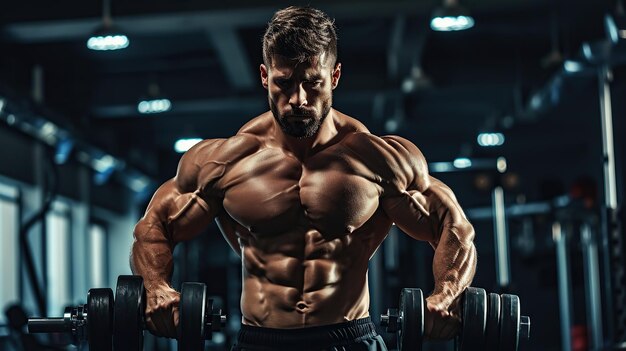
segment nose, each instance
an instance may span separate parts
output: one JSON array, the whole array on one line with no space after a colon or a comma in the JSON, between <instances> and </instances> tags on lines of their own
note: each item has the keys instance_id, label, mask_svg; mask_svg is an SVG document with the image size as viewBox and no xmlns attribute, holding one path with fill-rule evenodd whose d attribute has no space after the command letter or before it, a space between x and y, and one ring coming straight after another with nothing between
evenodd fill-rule
<instances>
[{"instance_id":1,"label":"nose","mask_svg":"<svg viewBox=\"0 0 626 351\"><path fill-rule=\"evenodd\" d=\"M307 105L307 95L305 90L302 84L298 84L292 92L289 98L289 104L293 106L294 107L299 107Z\"/></svg>"}]
</instances>

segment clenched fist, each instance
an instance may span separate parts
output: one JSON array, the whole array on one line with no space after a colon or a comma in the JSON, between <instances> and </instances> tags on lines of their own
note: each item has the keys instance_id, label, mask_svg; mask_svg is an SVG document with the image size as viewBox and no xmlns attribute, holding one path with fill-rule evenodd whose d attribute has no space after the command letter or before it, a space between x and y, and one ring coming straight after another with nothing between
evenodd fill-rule
<instances>
[{"instance_id":1,"label":"clenched fist","mask_svg":"<svg viewBox=\"0 0 626 351\"><path fill-rule=\"evenodd\" d=\"M147 300L145 314L145 320L148 330L155 335L170 338L176 338L177 334L176 330L179 322L179 309L180 293L176 291L166 284L150 288L150 290L146 289L146 296Z\"/></svg>"},{"instance_id":2,"label":"clenched fist","mask_svg":"<svg viewBox=\"0 0 626 351\"><path fill-rule=\"evenodd\" d=\"M458 333L461 323L458 306L458 299L451 304L445 303L443 299L436 296L431 296L426 298L425 315L425 324L424 328L425 338L432 340L445 340L454 338Z\"/></svg>"}]
</instances>

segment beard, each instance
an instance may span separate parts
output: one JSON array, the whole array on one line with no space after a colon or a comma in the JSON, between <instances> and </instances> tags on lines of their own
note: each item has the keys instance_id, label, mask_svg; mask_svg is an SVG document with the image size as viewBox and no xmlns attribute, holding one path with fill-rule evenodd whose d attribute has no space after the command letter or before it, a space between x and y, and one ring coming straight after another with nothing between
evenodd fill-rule
<instances>
[{"instance_id":1,"label":"beard","mask_svg":"<svg viewBox=\"0 0 626 351\"><path fill-rule=\"evenodd\" d=\"M308 110L300 109L295 109L290 113L285 115L281 115L275 103L270 98L269 100L270 109L276 121L279 125L284 133L290 136L300 139L311 137L317 133L321 125L329 113L331 106L330 100L322 103L321 113L318 115ZM306 117L306 119L290 119L291 116Z\"/></svg>"}]
</instances>

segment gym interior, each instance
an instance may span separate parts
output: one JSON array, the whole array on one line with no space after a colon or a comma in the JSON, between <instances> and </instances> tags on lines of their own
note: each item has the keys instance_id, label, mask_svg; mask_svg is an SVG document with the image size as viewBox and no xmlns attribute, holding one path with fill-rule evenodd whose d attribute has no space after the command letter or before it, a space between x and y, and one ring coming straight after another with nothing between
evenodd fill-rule
<instances>
[{"instance_id":1,"label":"gym interior","mask_svg":"<svg viewBox=\"0 0 626 351\"><path fill-rule=\"evenodd\" d=\"M517 327L513 350L626 350L626 279L624 210L626 110L626 2L622 0L423 0L282 2L264 0L219 2L155 0L47 2L27 0L3 2L0 24L0 350L87 350L95 332L86 333L78 321L63 321L88 306L88 290L108 287L115 295L119 277L131 274L129 258L133 229L158 186L174 176L182 154L201 139L230 137L251 118L269 110L258 71L262 58L261 41L266 25L276 10L291 5L312 5L335 19L343 78L333 94L333 107L363 122L374 135L400 134L417 145L427 160L430 174L450 186L475 230L478 265L472 285L502 296L518 296ZM172 286L179 290L184 282L202 282L217 314L209 340L202 341L202 350L229 350L241 324L242 260L229 246L214 223L199 237L175 246ZM369 262L370 313L390 350L399 349L398 335L378 322L391 318L388 309L397 309L402 288L420 288L427 296L433 287L432 246L412 239L395 226ZM178 341L144 332L143 350L176 350ZM56 318L57 332L29 333L28 319ZM456 350L459 341L424 341L422 350Z\"/></svg>"}]
</instances>

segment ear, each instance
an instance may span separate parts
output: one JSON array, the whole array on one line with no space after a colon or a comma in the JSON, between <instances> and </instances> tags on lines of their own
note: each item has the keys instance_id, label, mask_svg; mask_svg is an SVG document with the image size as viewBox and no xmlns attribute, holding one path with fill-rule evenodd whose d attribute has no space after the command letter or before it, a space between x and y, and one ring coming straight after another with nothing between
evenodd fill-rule
<instances>
[{"instance_id":1,"label":"ear","mask_svg":"<svg viewBox=\"0 0 626 351\"><path fill-rule=\"evenodd\" d=\"M331 85L333 90L338 86L339 80L341 76L341 63L337 63L334 68L332 74L332 78Z\"/></svg>"},{"instance_id":2,"label":"ear","mask_svg":"<svg viewBox=\"0 0 626 351\"><path fill-rule=\"evenodd\" d=\"M266 89L268 88L268 71L267 67L263 64L260 64L260 74L262 86Z\"/></svg>"}]
</instances>

